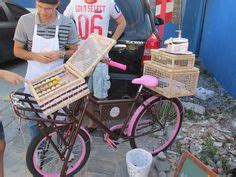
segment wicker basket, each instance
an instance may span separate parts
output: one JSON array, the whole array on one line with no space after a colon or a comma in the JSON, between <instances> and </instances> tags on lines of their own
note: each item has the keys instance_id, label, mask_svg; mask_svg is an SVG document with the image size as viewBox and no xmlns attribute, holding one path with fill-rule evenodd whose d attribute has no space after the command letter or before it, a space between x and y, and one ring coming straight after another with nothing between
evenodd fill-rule
<instances>
[{"instance_id":1,"label":"wicker basket","mask_svg":"<svg viewBox=\"0 0 236 177\"><path fill-rule=\"evenodd\" d=\"M101 104L99 107L100 111L100 119L103 121L113 120L124 119L128 116L130 107L132 106L133 102L134 101L130 102L125 101L119 101L121 102L112 103L114 104L109 103L105 104Z\"/></svg>"},{"instance_id":2,"label":"wicker basket","mask_svg":"<svg viewBox=\"0 0 236 177\"><path fill-rule=\"evenodd\" d=\"M49 115L56 111L90 93L89 92L87 85L85 82L84 77L89 76L92 72L96 65L103 57L112 47L116 43L115 40L101 36L92 34L88 38L65 64L49 72L44 74L33 80L29 81L29 87L38 104L42 110L44 114Z\"/></svg>"},{"instance_id":3,"label":"wicker basket","mask_svg":"<svg viewBox=\"0 0 236 177\"><path fill-rule=\"evenodd\" d=\"M191 53L189 54L174 54L166 52L164 49L155 49L151 50L151 60L156 62L161 65L170 68L174 68L178 69L183 68L190 68L194 67L195 57L195 55Z\"/></svg>"},{"instance_id":4,"label":"wicker basket","mask_svg":"<svg viewBox=\"0 0 236 177\"><path fill-rule=\"evenodd\" d=\"M186 96L194 95L195 94L195 90L197 86L199 73L199 69L194 67L195 68L183 69L172 69L161 66L156 64L156 62L150 61L146 61L144 65L144 74L147 75L151 75L156 77L159 78L159 83L157 87L155 88L149 88L152 90L168 98L170 98Z\"/></svg>"},{"instance_id":5,"label":"wicker basket","mask_svg":"<svg viewBox=\"0 0 236 177\"><path fill-rule=\"evenodd\" d=\"M71 57L66 63L71 68L77 72L83 77L86 77L90 75L95 67L103 57L103 56L109 52L111 48L115 45L116 41L110 38L109 38L94 34L91 34L89 37L78 49Z\"/></svg>"}]
</instances>

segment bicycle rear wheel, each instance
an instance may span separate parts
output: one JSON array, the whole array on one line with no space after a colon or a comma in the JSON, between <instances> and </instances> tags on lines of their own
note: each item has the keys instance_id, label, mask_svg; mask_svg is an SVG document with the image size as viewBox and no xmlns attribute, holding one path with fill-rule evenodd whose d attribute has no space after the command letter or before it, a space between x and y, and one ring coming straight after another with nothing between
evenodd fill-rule
<instances>
[{"instance_id":1,"label":"bicycle rear wheel","mask_svg":"<svg viewBox=\"0 0 236 177\"><path fill-rule=\"evenodd\" d=\"M150 152L153 156L157 155L161 151L166 150L171 144L174 140L179 131L182 122L183 114L183 108L181 103L178 99L174 98L173 99L169 99L162 97L152 97L142 103L136 111L133 116L131 122L131 136L135 138L130 139L130 144L132 148L142 148Z\"/></svg>"},{"instance_id":2,"label":"bicycle rear wheel","mask_svg":"<svg viewBox=\"0 0 236 177\"><path fill-rule=\"evenodd\" d=\"M26 160L27 166L30 172L35 176L59 177L63 166L64 162L49 141L44 135L40 133L39 135L32 140L29 146L27 151ZM67 171L66 176L71 176L78 172L82 168L86 162L89 156L90 152L90 141L88 136L83 130L79 130L77 137L73 146L72 152L71 152L67 166L68 167ZM65 150L65 145L56 131L52 129L47 129L47 133L60 151ZM68 142L69 138L69 134L70 132L69 128L63 127L59 127L59 134L63 135L63 139ZM64 156L66 156L66 152Z\"/></svg>"}]
</instances>

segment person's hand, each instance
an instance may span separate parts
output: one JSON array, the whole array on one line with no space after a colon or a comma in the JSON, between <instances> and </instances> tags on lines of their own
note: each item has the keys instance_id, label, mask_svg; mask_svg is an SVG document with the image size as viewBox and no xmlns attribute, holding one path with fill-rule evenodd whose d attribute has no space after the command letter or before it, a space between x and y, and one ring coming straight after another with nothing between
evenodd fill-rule
<instances>
[{"instance_id":1,"label":"person's hand","mask_svg":"<svg viewBox=\"0 0 236 177\"><path fill-rule=\"evenodd\" d=\"M39 62L44 63L46 64L56 60L60 58L64 57L65 53L66 52L60 51L55 51L51 52L39 53L34 53L34 57L33 55L34 60L38 61Z\"/></svg>"},{"instance_id":2,"label":"person's hand","mask_svg":"<svg viewBox=\"0 0 236 177\"><path fill-rule=\"evenodd\" d=\"M32 57L34 60L39 62L42 63L46 64L52 62L53 60L51 58L51 54L49 53L33 53L33 57Z\"/></svg>"},{"instance_id":3,"label":"person's hand","mask_svg":"<svg viewBox=\"0 0 236 177\"><path fill-rule=\"evenodd\" d=\"M62 51L53 51L55 52L51 52L49 53L49 57L50 57L52 61L54 61L60 58L64 57L65 53Z\"/></svg>"},{"instance_id":4,"label":"person's hand","mask_svg":"<svg viewBox=\"0 0 236 177\"><path fill-rule=\"evenodd\" d=\"M15 85L16 84L20 83L21 81L25 81L25 79L21 76L15 73L8 71L4 71L3 74L2 78L7 81L11 84Z\"/></svg>"}]
</instances>

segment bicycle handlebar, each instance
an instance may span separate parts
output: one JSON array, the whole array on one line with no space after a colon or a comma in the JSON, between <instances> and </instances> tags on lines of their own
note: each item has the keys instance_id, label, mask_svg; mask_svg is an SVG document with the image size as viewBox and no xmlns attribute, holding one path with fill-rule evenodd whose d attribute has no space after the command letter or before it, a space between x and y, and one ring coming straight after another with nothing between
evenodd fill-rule
<instances>
[{"instance_id":1,"label":"bicycle handlebar","mask_svg":"<svg viewBox=\"0 0 236 177\"><path fill-rule=\"evenodd\" d=\"M112 61L110 57L107 55L105 55L103 59L101 61L105 63L110 66L118 68L122 70L126 70L127 69L127 65L119 63L119 62Z\"/></svg>"},{"instance_id":2,"label":"bicycle handlebar","mask_svg":"<svg viewBox=\"0 0 236 177\"><path fill-rule=\"evenodd\" d=\"M127 69L127 65L122 64L114 61L109 61L105 63L108 64L110 66L118 68L122 70L126 70Z\"/></svg>"}]
</instances>

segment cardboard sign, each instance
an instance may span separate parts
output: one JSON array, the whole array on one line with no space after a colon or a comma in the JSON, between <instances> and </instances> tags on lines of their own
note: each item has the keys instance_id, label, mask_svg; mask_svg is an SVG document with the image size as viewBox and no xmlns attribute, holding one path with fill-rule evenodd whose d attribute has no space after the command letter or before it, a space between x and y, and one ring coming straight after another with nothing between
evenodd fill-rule
<instances>
[{"instance_id":1,"label":"cardboard sign","mask_svg":"<svg viewBox=\"0 0 236 177\"><path fill-rule=\"evenodd\" d=\"M175 177L218 177L218 175L211 170L205 165L197 158L188 151L184 151L186 152L182 155L179 165L177 167L176 174L175 172Z\"/></svg>"}]
</instances>

